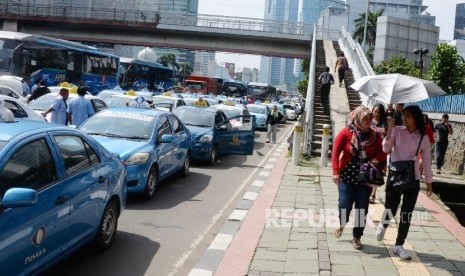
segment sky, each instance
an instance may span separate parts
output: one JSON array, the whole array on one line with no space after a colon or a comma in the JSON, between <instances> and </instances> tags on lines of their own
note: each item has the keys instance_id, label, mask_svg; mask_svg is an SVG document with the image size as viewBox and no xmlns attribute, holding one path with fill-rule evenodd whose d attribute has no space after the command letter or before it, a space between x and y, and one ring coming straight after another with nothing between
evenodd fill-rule
<instances>
[{"instance_id":1,"label":"sky","mask_svg":"<svg viewBox=\"0 0 465 276\"><path fill-rule=\"evenodd\" d=\"M263 18L264 10L265 0L199 0L199 14L209 14L231 16L257 18ZM423 0L423 4L429 6L427 10L430 14L436 16L436 25L440 27L440 40L452 40L455 20L455 7L457 3L465 3L465 0ZM229 62L236 63L236 68L251 67L260 68L260 57L240 54L216 53L216 59L220 62Z\"/></svg>"}]
</instances>

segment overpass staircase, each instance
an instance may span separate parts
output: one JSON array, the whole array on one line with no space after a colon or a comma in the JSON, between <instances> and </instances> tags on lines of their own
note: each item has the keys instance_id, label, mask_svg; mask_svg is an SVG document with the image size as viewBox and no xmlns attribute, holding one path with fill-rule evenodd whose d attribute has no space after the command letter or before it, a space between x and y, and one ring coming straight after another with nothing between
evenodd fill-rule
<instances>
[{"instance_id":1,"label":"overpass staircase","mask_svg":"<svg viewBox=\"0 0 465 276\"><path fill-rule=\"evenodd\" d=\"M317 157L321 156L321 152L323 135L323 125L327 124L331 125L330 115L325 114L321 103L320 90L321 86L318 80L320 74L324 72L327 65L326 62L326 57L323 42L322 40L316 40L316 49L317 53L316 62L315 86L314 107L314 118L312 128L313 128L312 141L311 151L311 155ZM330 141L329 148L328 157L330 157L332 148L332 137L330 134Z\"/></svg>"}]
</instances>

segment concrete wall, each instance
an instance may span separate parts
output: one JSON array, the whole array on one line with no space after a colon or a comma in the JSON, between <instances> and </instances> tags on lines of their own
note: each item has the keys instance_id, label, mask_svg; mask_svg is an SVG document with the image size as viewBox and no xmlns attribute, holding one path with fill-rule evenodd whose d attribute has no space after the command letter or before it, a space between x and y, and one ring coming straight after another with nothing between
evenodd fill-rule
<instances>
[{"instance_id":1,"label":"concrete wall","mask_svg":"<svg viewBox=\"0 0 465 276\"><path fill-rule=\"evenodd\" d=\"M465 158L465 115L457 115L449 114L450 118L449 119L454 132L453 135L449 135L449 145L448 149L446 153L444 169L455 173L464 174ZM434 114L428 113L429 116L433 121L435 125L441 121L442 114Z\"/></svg>"},{"instance_id":2,"label":"concrete wall","mask_svg":"<svg viewBox=\"0 0 465 276\"><path fill-rule=\"evenodd\" d=\"M439 28L435 26L421 24L415 21L386 16L383 16L378 18L376 41L374 57L374 64L378 63L394 55L400 55L406 58L406 59L414 61L419 60L419 56L412 53L415 48L425 48L429 49L429 54L424 59L424 68L427 69L431 61L431 57L439 41Z\"/></svg>"}]
</instances>

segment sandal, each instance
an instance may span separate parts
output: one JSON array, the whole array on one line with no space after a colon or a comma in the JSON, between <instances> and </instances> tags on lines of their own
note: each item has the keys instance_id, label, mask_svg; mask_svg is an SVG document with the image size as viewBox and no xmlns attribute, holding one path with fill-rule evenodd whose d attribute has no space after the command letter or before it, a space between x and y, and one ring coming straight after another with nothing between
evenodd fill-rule
<instances>
[{"instance_id":1,"label":"sandal","mask_svg":"<svg viewBox=\"0 0 465 276\"><path fill-rule=\"evenodd\" d=\"M354 248L354 249L359 250L364 246L362 244L360 238L354 238L352 244Z\"/></svg>"},{"instance_id":2,"label":"sandal","mask_svg":"<svg viewBox=\"0 0 465 276\"><path fill-rule=\"evenodd\" d=\"M370 203L371 204L375 204L376 197L374 196L370 196L369 204Z\"/></svg>"},{"instance_id":3,"label":"sandal","mask_svg":"<svg viewBox=\"0 0 465 276\"><path fill-rule=\"evenodd\" d=\"M343 227L339 227L339 228L334 229L334 235L337 239L340 238L343 232L344 227L343 229Z\"/></svg>"}]
</instances>

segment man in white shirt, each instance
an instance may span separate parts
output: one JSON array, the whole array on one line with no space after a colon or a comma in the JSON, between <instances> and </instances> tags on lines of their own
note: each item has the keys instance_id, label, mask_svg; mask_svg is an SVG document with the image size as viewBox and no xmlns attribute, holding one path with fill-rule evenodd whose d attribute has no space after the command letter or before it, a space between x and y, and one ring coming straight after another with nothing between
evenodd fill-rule
<instances>
[{"instance_id":1,"label":"man in white shirt","mask_svg":"<svg viewBox=\"0 0 465 276\"><path fill-rule=\"evenodd\" d=\"M67 124L67 104L66 102L69 96L69 92L67 88L61 88L59 96L56 97L53 103L49 109L42 113L43 116L46 117L48 113L52 113L50 122L58 124L65 125Z\"/></svg>"}]
</instances>

